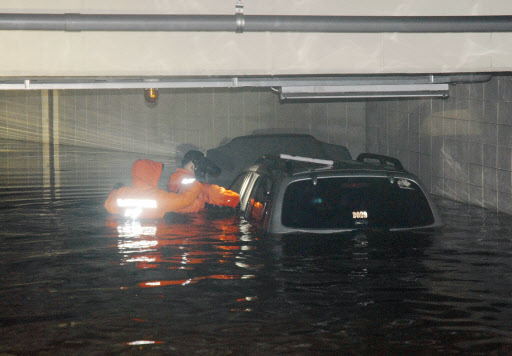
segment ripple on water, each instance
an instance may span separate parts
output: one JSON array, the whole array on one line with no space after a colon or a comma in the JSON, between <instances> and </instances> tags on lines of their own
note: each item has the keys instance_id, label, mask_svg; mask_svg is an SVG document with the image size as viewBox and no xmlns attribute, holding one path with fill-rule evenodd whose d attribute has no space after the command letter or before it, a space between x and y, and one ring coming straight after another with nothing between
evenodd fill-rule
<instances>
[{"instance_id":1,"label":"ripple on water","mask_svg":"<svg viewBox=\"0 0 512 356\"><path fill-rule=\"evenodd\" d=\"M110 219L97 199L81 200L68 196L66 201L16 206L0 215L0 263L2 282L0 293L1 353L128 353L136 350L151 353L238 353L257 354L337 352L346 354L448 353L506 353L512 350L512 302L512 219L508 216L438 198L446 226L442 229L427 233L368 233L354 235L269 237L261 235L244 220L227 212L215 212L193 216L168 215L164 220L135 223Z\"/></svg>"}]
</instances>

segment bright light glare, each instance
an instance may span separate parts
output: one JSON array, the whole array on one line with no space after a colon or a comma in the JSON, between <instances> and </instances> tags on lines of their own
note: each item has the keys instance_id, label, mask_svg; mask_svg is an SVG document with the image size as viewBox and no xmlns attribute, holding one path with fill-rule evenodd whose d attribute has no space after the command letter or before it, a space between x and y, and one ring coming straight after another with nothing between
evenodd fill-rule
<instances>
[{"instance_id":1,"label":"bright light glare","mask_svg":"<svg viewBox=\"0 0 512 356\"><path fill-rule=\"evenodd\" d=\"M137 219L141 214L144 208L150 208L152 209L157 207L157 203L156 200L146 199L117 199L117 205L121 208L125 208L124 216L133 219Z\"/></svg>"},{"instance_id":2,"label":"bright light glare","mask_svg":"<svg viewBox=\"0 0 512 356\"><path fill-rule=\"evenodd\" d=\"M240 262L235 262L235 265L242 268L249 268L251 267L247 264Z\"/></svg>"},{"instance_id":3,"label":"bright light glare","mask_svg":"<svg viewBox=\"0 0 512 356\"><path fill-rule=\"evenodd\" d=\"M195 178L184 178L181 183L186 185L189 184L193 183L195 180Z\"/></svg>"},{"instance_id":4,"label":"bright light glare","mask_svg":"<svg viewBox=\"0 0 512 356\"><path fill-rule=\"evenodd\" d=\"M144 240L129 241L123 240L125 241L119 241L118 244L118 248L121 250L131 250L135 249L142 250L149 249L158 245L158 241Z\"/></svg>"},{"instance_id":5,"label":"bright light glare","mask_svg":"<svg viewBox=\"0 0 512 356\"><path fill-rule=\"evenodd\" d=\"M156 200L148 199L117 199L117 203L118 207L127 208L157 208L157 204Z\"/></svg>"},{"instance_id":6,"label":"bright light glare","mask_svg":"<svg viewBox=\"0 0 512 356\"><path fill-rule=\"evenodd\" d=\"M126 343L129 345L135 346L144 345L148 345L161 343L161 342L149 340L140 340L136 341Z\"/></svg>"},{"instance_id":7,"label":"bright light glare","mask_svg":"<svg viewBox=\"0 0 512 356\"><path fill-rule=\"evenodd\" d=\"M138 222L129 222L131 223L126 223L122 225L118 226L117 230L118 230L119 237L125 238L129 238L145 236L154 237L157 231L157 227L152 225L148 226L143 226Z\"/></svg>"},{"instance_id":8,"label":"bright light glare","mask_svg":"<svg viewBox=\"0 0 512 356\"><path fill-rule=\"evenodd\" d=\"M133 219L137 219L140 215L142 212L142 208L138 207L139 208L127 208L125 211L125 217Z\"/></svg>"},{"instance_id":9,"label":"bright light glare","mask_svg":"<svg viewBox=\"0 0 512 356\"><path fill-rule=\"evenodd\" d=\"M161 284L161 282L147 282L146 285L149 286L160 286Z\"/></svg>"},{"instance_id":10,"label":"bright light glare","mask_svg":"<svg viewBox=\"0 0 512 356\"><path fill-rule=\"evenodd\" d=\"M140 256L142 257L139 257L127 259L126 260L125 262L148 262L146 263L156 262L156 260L155 258L151 258L144 256Z\"/></svg>"}]
</instances>

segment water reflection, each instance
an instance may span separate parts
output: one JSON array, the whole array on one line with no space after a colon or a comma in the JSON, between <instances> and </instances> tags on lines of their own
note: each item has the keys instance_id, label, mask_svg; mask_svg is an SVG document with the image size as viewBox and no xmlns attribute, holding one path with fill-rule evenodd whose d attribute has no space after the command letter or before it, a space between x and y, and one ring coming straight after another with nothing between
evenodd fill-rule
<instances>
[{"instance_id":1,"label":"water reflection","mask_svg":"<svg viewBox=\"0 0 512 356\"><path fill-rule=\"evenodd\" d=\"M258 239L241 232L248 229L247 223L231 212L228 216L224 216L220 218L205 214L192 214L188 215L170 214L163 220L146 220L118 219L110 217L107 221L107 226L115 230L118 238L117 246L121 259L121 265L134 263L138 269L151 269L186 270L189 278L183 278L183 274L175 273L168 273L181 278L138 282L138 288L149 288L169 286L184 286L208 279L219 280L230 280L255 278L248 271L259 268L246 261L245 253L255 248L254 242ZM238 267L236 273L202 274L205 270L198 265L210 265L215 263L232 265L228 268Z\"/></svg>"}]
</instances>

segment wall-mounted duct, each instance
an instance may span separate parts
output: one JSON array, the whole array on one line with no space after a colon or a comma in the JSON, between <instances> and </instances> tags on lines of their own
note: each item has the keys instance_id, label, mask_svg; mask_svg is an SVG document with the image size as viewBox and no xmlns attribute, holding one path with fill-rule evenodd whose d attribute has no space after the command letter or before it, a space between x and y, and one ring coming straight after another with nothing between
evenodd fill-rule
<instances>
[{"instance_id":1,"label":"wall-mounted duct","mask_svg":"<svg viewBox=\"0 0 512 356\"><path fill-rule=\"evenodd\" d=\"M0 15L0 30L80 31L216 31L245 32L353 32L438 32L505 32L512 31L512 16L505 15L499 16L298 16L246 15L239 13L232 15L119 15L85 14L15 14L5 13Z\"/></svg>"}]
</instances>

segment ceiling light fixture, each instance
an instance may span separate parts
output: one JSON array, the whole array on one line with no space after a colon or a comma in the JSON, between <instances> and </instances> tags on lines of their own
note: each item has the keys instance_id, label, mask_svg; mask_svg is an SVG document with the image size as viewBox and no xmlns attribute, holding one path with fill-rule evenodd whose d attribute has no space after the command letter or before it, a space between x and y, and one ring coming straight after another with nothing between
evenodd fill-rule
<instances>
[{"instance_id":1,"label":"ceiling light fixture","mask_svg":"<svg viewBox=\"0 0 512 356\"><path fill-rule=\"evenodd\" d=\"M281 100L320 99L339 99L362 98L389 98L412 97L447 97L449 93L449 84L400 84L398 85L352 85L330 86L299 86L281 87L279 93Z\"/></svg>"},{"instance_id":2,"label":"ceiling light fixture","mask_svg":"<svg viewBox=\"0 0 512 356\"><path fill-rule=\"evenodd\" d=\"M146 101L149 103L153 104L157 102L159 97L159 92L157 88L146 88L144 92L144 96Z\"/></svg>"}]
</instances>

